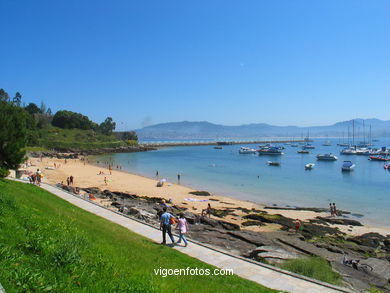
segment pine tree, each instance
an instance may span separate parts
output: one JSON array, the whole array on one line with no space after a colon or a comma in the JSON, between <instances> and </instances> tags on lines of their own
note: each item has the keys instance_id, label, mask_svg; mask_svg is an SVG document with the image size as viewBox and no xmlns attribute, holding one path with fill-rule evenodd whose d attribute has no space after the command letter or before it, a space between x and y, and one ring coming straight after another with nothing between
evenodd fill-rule
<instances>
[{"instance_id":1,"label":"pine tree","mask_svg":"<svg viewBox=\"0 0 390 293\"><path fill-rule=\"evenodd\" d=\"M8 169L17 169L21 163L25 160L25 148L27 139L26 120L26 113L23 109L5 101L0 101L0 177L4 177L8 175Z\"/></svg>"}]
</instances>

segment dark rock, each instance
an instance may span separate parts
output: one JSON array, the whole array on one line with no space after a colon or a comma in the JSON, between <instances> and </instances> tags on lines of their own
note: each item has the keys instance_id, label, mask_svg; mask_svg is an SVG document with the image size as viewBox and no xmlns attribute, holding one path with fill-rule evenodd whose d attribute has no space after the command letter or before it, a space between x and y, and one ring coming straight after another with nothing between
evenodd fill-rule
<instances>
[{"instance_id":1,"label":"dark rock","mask_svg":"<svg viewBox=\"0 0 390 293\"><path fill-rule=\"evenodd\" d=\"M119 204L121 203L114 201L116 202L112 202L111 205L117 208L119 208L123 205L121 204Z\"/></svg>"},{"instance_id":2,"label":"dark rock","mask_svg":"<svg viewBox=\"0 0 390 293\"><path fill-rule=\"evenodd\" d=\"M211 196L211 194L209 192L205 191L192 191L188 193L191 194L198 196Z\"/></svg>"},{"instance_id":3,"label":"dark rock","mask_svg":"<svg viewBox=\"0 0 390 293\"><path fill-rule=\"evenodd\" d=\"M83 190L87 193L96 195L94 194L100 194L101 192L101 190L97 187L90 187L86 188L81 189Z\"/></svg>"},{"instance_id":4,"label":"dark rock","mask_svg":"<svg viewBox=\"0 0 390 293\"><path fill-rule=\"evenodd\" d=\"M264 226L265 224L263 222L254 220L248 220L250 221L246 221L241 224L243 226Z\"/></svg>"},{"instance_id":5,"label":"dark rock","mask_svg":"<svg viewBox=\"0 0 390 293\"><path fill-rule=\"evenodd\" d=\"M321 217L317 217L317 219L318 219L325 222L332 224L346 225L355 226L363 226L359 221L350 219L340 218L331 218Z\"/></svg>"}]
</instances>

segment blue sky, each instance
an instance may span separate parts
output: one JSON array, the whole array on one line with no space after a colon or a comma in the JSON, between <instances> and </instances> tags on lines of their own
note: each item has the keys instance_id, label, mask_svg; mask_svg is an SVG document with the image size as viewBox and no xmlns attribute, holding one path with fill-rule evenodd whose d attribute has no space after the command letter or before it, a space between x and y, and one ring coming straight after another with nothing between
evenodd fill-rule
<instances>
[{"instance_id":1,"label":"blue sky","mask_svg":"<svg viewBox=\"0 0 390 293\"><path fill-rule=\"evenodd\" d=\"M113 117L120 129L134 129L146 124L176 121L207 121L228 125L264 122L277 125L323 125L357 117L390 119L390 1L362 1L356 0L346 1L226 1L134 1L126 0L106 1L72 0L40 1L1 0L0 34L2 42L0 49L0 86L12 94L20 90L25 101L44 102L54 110L67 109L82 113L99 122L109 115Z\"/></svg>"}]
</instances>

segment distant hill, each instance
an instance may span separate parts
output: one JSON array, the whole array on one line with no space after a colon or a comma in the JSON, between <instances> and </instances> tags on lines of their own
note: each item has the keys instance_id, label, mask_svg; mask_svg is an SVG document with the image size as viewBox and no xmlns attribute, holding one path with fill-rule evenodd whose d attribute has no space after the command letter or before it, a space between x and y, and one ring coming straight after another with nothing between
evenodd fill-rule
<instances>
[{"instance_id":1,"label":"distant hill","mask_svg":"<svg viewBox=\"0 0 390 293\"><path fill-rule=\"evenodd\" d=\"M334 123L333 125L325 126L300 127L294 126L275 126L264 123L250 124L235 126L227 126L215 124L206 121L200 122L189 122L189 121L165 123L148 126L136 131L139 139L213 139L232 138L243 139L263 137L305 137L309 134L310 137L327 136L348 136L348 127L352 136L352 120ZM355 136L363 137L363 128L366 136L369 135L370 124L371 126L371 132L373 137L379 137L390 136L390 120L385 121L377 119L354 119L355 123Z\"/></svg>"}]
</instances>

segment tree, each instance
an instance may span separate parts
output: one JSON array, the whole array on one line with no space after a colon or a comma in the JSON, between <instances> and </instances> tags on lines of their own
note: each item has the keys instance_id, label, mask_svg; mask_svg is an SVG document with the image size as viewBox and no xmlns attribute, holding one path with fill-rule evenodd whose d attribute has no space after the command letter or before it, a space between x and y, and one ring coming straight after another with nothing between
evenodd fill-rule
<instances>
[{"instance_id":1,"label":"tree","mask_svg":"<svg viewBox=\"0 0 390 293\"><path fill-rule=\"evenodd\" d=\"M104 122L102 122L99 126L99 130L104 134L108 135L112 133L116 126L116 124L111 117L107 117Z\"/></svg>"},{"instance_id":2,"label":"tree","mask_svg":"<svg viewBox=\"0 0 390 293\"><path fill-rule=\"evenodd\" d=\"M0 92L0 101L8 102L9 100L9 96L7 92L3 89L1 87Z\"/></svg>"},{"instance_id":3,"label":"tree","mask_svg":"<svg viewBox=\"0 0 390 293\"><path fill-rule=\"evenodd\" d=\"M22 95L18 92L16 92L15 97L14 97L12 102L17 106L20 107L21 103Z\"/></svg>"},{"instance_id":4,"label":"tree","mask_svg":"<svg viewBox=\"0 0 390 293\"><path fill-rule=\"evenodd\" d=\"M126 132L122 132L118 133L118 135L119 139L127 141L130 140L138 141L138 139L137 135L135 131L124 131Z\"/></svg>"},{"instance_id":5,"label":"tree","mask_svg":"<svg viewBox=\"0 0 390 293\"><path fill-rule=\"evenodd\" d=\"M52 125L55 126L62 128L71 129L77 128L78 129L88 130L90 129L94 130L98 128L97 124L91 121L88 117L81 114L70 111L64 110L60 110L53 116Z\"/></svg>"},{"instance_id":6,"label":"tree","mask_svg":"<svg viewBox=\"0 0 390 293\"><path fill-rule=\"evenodd\" d=\"M26 145L27 137L26 121L27 115L23 109L5 101L0 101L0 177L4 177L8 175L8 169L17 169L21 163L25 160L25 151L24 149Z\"/></svg>"},{"instance_id":7,"label":"tree","mask_svg":"<svg viewBox=\"0 0 390 293\"><path fill-rule=\"evenodd\" d=\"M29 103L28 106L25 107L25 109L28 113L32 115L34 114L41 113L40 108L34 103Z\"/></svg>"}]
</instances>

